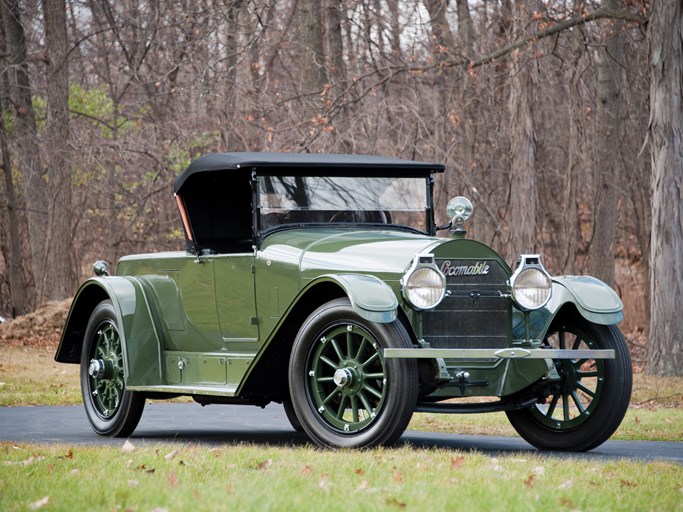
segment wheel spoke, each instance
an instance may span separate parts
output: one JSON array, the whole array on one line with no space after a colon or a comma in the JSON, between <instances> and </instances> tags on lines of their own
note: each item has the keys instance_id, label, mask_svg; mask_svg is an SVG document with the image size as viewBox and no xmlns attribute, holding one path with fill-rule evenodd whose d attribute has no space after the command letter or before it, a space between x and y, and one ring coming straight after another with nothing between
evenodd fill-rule
<instances>
[{"instance_id":1,"label":"wheel spoke","mask_svg":"<svg viewBox=\"0 0 683 512\"><path fill-rule=\"evenodd\" d=\"M366 379L383 379L385 375L383 372L378 372L380 373L365 373L364 375Z\"/></svg>"},{"instance_id":2,"label":"wheel spoke","mask_svg":"<svg viewBox=\"0 0 683 512\"><path fill-rule=\"evenodd\" d=\"M360 391L358 395L362 403L364 408L367 412L368 417L369 417L374 413L373 409L370 405L363 391Z\"/></svg>"},{"instance_id":3,"label":"wheel spoke","mask_svg":"<svg viewBox=\"0 0 683 512\"><path fill-rule=\"evenodd\" d=\"M600 374L596 371L592 371L586 372L578 371L577 373L579 374L580 378L585 378L598 377L599 375Z\"/></svg>"},{"instance_id":4,"label":"wheel spoke","mask_svg":"<svg viewBox=\"0 0 683 512\"><path fill-rule=\"evenodd\" d=\"M338 358L338 362L340 363L345 359L340 350L337 343L333 338L330 342Z\"/></svg>"},{"instance_id":5,"label":"wheel spoke","mask_svg":"<svg viewBox=\"0 0 683 512\"><path fill-rule=\"evenodd\" d=\"M564 421L569 421L570 417L569 403L567 394L563 394L562 397L563 415Z\"/></svg>"},{"instance_id":6,"label":"wheel spoke","mask_svg":"<svg viewBox=\"0 0 683 512\"><path fill-rule=\"evenodd\" d=\"M363 388L373 395L379 399L383 398L382 397L382 393L379 391L373 388L368 384L364 382Z\"/></svg>"},{"instance_id":7,"label":"wheel spoke","mask_svg":"<svg viewBox=\"0 0 683 512\"><path fill-rule=\"evenodd\" d=\"M363 337L358 350L356 354L354 359L359 360L368 343L368 342L367 338Z\"/></svg>"},{"instance_id":8,"label":"wheel spoke","mask_svg":"<svg viewBox=\"0 0 683 512\"><path fill-rule=\"evenodd\" d=\"M318 382L332 382L334 381L334 377L319 377L315 379Z\"/></svg>"},{"instance_id":9,"label":"wheel spoke","mask_svg":"<svg viewBox=\"0 0 683 512\"><path fill-rule=\"evenodd\" d=\"M379 357L379 353L378 352L374 352L365 362L363 362L361 366L364 368L374 361L376 359Z\"/></svg>"},{"instance_id":10,"label":"wheel spoke","mask_svg":"<svg viewBox=\"0 0 683 512\"><path fill-rule=\"evenodd\" d=\"M355 395L350 397L352 409L352 417L354 422L359 422L359 415L357 399Z\"/></svg>"},{"instance_id":11,"label":"wheel spoke","mask_svg":"<svg viewBox=\"0 0 683 512\"><path fill-rule=\"evenodd\" d=\"M341 392L339 388L335 388L322 402L323 405L327 405L333 398Z\"/></svg>"},{"instance_id":12,"label":"wheel spoke","mask_svg":"<svg viewBox=\"0 0 683 512\"><path fill-rule=\"evenodd\" d=\"M587 395L592 398L595 396L595 392L586 387L580 383L577 383L577 388Z\"/></svg>"},{"instance_id":13,"label":"wheel spoke","mask_svg":"<svg viewBox=\"0 0 683 512\"><path fill-rule=\"evenodd\" d=\"M336 417L338 420L342 420L343 417L346 409L346 405L347 405L349 399L347 395L342 395L342 397L340 401L339 408L337 412Z\"/></svg>"},{"instance_id":14,"label":"wheel spoke","mask_svg":"<svg viewBox=\"0 0 683 512\"><path fill-rule=\"evenodd\" d=\"M352 332L347 332L346 335L346 357L350 358L352 357L353 343L353 339Z\"/></svg>"},{"instance_id":15,"label":"wheel spoke","mask_svg":"<svg viewBox=\"0 0 683 512\"><path fill-rule=\"evenodd\" d=\"M572 350L577 350L579 347L582 341L582 339L581 337L577 335L575 339L574 343L572 346Z\"/></svg>"},{"instance_id":16,"label":"wheel spoke","mask_svg":"<svg viewBox=\"0 0 683 512\"><path fill-rule=\"evenodd\" d=\"M552 418L554 412L557 405L559 399L559 395L553 395L553 397L547 411L546 412L546 417L551 418Z\"/></svg>"},{"instance_id":17,"label":"wheel spoke","mask_svg":"<svg viewBox=\"0 0 683 512\"><path fill-rule=\"evenodd\" d=\"M561 349L565 349L565 332L564 330L560 330L558 333L559 348Z\"/></svg>"},{"instance_id":18,"label":"wheel spoke","mask_svg":"<svg viewBox=\"0 0 683 512\"><path fill-rule=\"evenodd\" d=\"M339 366L325 356L320 355L320 360L327 364L328 365L333 369L336 370L338 367Z\"/></svg>"},{"instance_id":19,"label":"wheel spoke","mask_svg":"<svg viewBox=\"0 0 683 512\"><path fill-rule=\"evenodd\" d=\"M578 395L574 390L571 394L571 396L577 408L581 414L583 414L585 410L585 408L581 402Z\"/></svg>"}]
</instances>

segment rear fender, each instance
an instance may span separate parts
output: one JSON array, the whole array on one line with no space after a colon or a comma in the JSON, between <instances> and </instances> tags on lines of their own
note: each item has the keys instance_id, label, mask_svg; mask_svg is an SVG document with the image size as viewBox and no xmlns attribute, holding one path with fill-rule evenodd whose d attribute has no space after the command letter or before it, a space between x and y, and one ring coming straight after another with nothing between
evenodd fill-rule
<instances>
[{"instance_id":1,"label":"rear fender","mask_svg":"<svg viewBox=\"0 0 683 512\"><path fill-rule=\"evenodd\" d=\"M125 385L130 386L157 385L162 384L161 365L161 332L157 329L152 306L145 293L141 281L133 277L114 277L94 277L88 280L80 287L71 306L55 357L55 361L67 363L80 363L83 340L88 321L95 307L104 300L111 300L120 323L119 327L123 354Z\"/></svg>"},{"instance_id":2,"label":"rear fender","mask_svg":"<svg viewBox=\"0 0 683 512\"><path fill-rule=\"evenodd\" d=\"M393 291L385 282L374 276L358 274L335 274L333 275L324 275L312 282L308 288L321 282L328 281L334 282L342 288L348 297L354 310L363 318L369 321L379 323L389 323L397 319L398 301Z\"/></svg>"}]
</instances>

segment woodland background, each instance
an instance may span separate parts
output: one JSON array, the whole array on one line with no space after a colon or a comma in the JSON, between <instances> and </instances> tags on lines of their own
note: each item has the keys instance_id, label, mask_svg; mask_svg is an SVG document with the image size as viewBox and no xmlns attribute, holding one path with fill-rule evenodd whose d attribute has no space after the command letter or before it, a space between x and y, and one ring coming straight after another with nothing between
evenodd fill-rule
<instances>
[{"instance_id":1,"label":"woodland background","mask_svg":"<svg viewBox=\"0 0 683 512\"><path fill-rule=\"evenodd\" d=\"M445 163L448 171L437 181L438 221L443 223L448 197L466 194L476 204L469 235L493 246L511 262L522 252L540 252L551 274L591 274L613 285L625 301L624 330L633 338L650 338L648 368L653 373L683 375L683 113L681 103L683 76L683 8L679 0L531 0L0 0L0 135L3 175L0 186L0 315L19 316L49 301L72 296L96 259L115 261L123 254L183 248L181 226L172 195L173 178L194 158L211 151L298 151L378 154Z\"/></svg>"}]
</instances>

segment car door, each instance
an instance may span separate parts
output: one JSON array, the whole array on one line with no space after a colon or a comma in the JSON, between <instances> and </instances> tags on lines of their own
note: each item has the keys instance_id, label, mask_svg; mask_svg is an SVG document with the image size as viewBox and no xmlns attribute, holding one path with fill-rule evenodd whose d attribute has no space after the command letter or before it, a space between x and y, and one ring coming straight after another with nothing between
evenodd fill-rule
<instances>
[{"instance_id":1,"label":"car door","mask_svg":"<svg viewBox=\"0 0 683 512\"><path fill-rule=\"evenodd\" d=\"M243 352L254 352L259 336L257 313L255 301L253 265L254 261L253 253L247 254L227 254L214 256L214 261L216 304L223 342L228 346L230 351Z\"/></svg>"}]
</instances>

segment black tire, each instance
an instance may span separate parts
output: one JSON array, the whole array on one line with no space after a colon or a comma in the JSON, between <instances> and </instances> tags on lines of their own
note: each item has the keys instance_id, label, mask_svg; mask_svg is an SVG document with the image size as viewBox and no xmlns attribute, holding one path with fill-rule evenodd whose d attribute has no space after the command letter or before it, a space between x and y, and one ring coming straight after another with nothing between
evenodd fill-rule
<instances>
[{"instance_id":1,"label":"black tire","mask_svg":"<svg viewBox=\"0 0 683 512\"><path fill-rule=\"evenodd\" d=\"M627 345L620 330L615 326L596 325L576 314L553 322L544 341L544 345L550 348L593 349L614 349L615 359L554 360L555 366L561 378L544 404L537 404L531 407L507 412L507 416L515 430L528 442L539 449L569 451L585 451L593 449L604 442L617 430L628 408L632 386L632 372L631 361Z\"/></svg>"},{"instance_id":2,"label":"black tire","mask_svg":"<svg viewBox=\"0 0 683 512\"><path fill-rule=\"evenodd\" d=\"M366 321L355 312L347 298L329 301L313 312L303 324L296 337L290 359L289 382L293 407L304 430L314 442L324 447L343 448L362 448L391 444L399 438L409 423L416 406L419 383L416 361L408 359L384 359L383 348L411 348L412 344L410 337L400 322L381 324Z\"/></svg>"},{"instance_id":3,"label":"black tire","mask_svg":"<svg viewBox=\"0 0 683 512\"><path fill-rule=\"evenodd\" d=\"M127 437L134 431L141 417L145 403L144 393L126 391L124 381L123 355L117 316L111 301L107 300L98 304L91 315L86 328L81 354L80 371L81 391L87 417L94 431L102 435L114 437Z\"/></svg>"},{"instance_id":4,"label":"black tire","mask_svg":"<svg viewBox=\"0 0 683 512\"><path fill-rule=\"evenodd\" d=\"M290 424L295 431L300 433L305 432L297 416L290 398L282 402L285 413Z\"/></svg>"}]
</instances>

